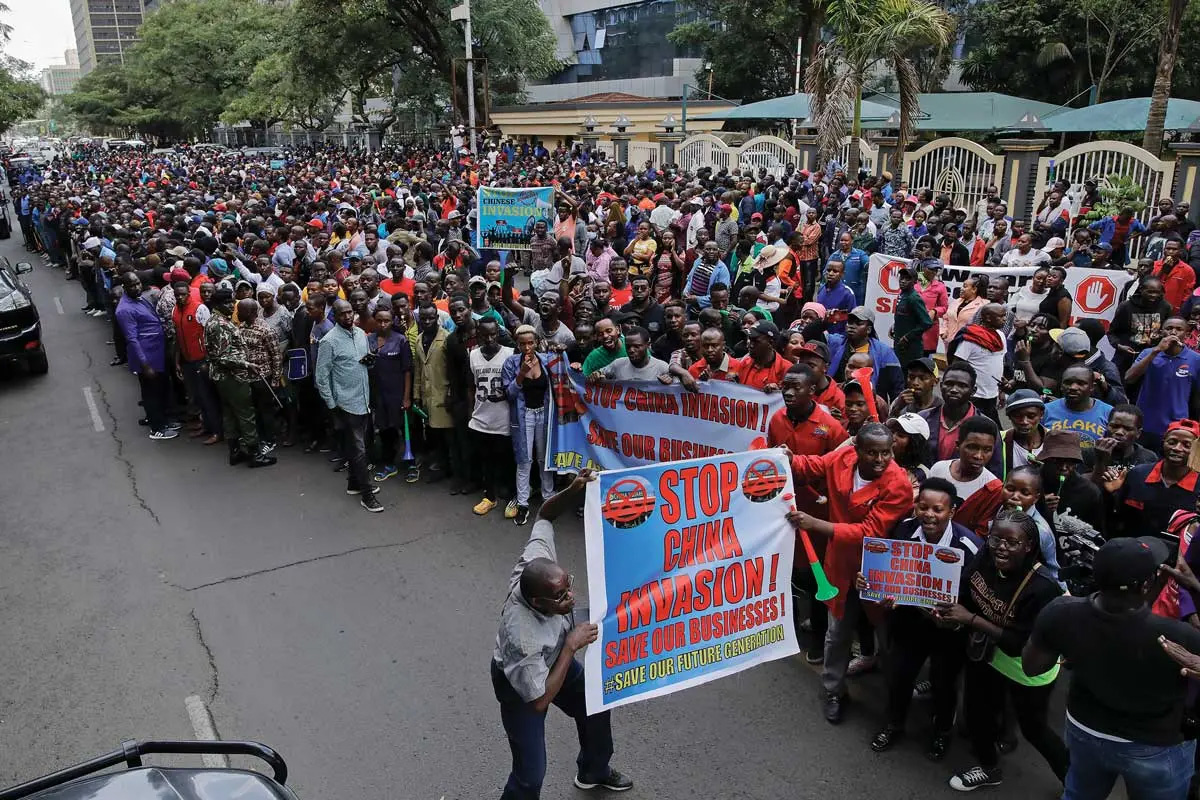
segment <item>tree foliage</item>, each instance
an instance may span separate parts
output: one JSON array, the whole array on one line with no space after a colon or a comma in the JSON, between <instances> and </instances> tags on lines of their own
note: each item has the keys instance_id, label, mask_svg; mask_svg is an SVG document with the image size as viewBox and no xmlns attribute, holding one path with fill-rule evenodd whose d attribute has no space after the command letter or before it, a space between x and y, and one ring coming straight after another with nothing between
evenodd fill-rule
<instances>
[{"instance_id":1,"label":"tree foliage","mask_svg":"<svg viewBox=\"0 0 1200 800\"><path fill-rule=\"evenodd\" d=\"M1145 188L1131 177L1118 174L1110 174L1098 188L1101 199L1083 218L1089 222L1116 214L1125 209L1130 209L1136 214L1140 214L1147 206L1145 199Z\"/></svg>"},{"instance_id":2,"label":"tree foliage","mask_svg":"<svg viewBox=\"0 0 1200 800\"><path fill-rule=\"evenodd\" d=\"M712 90L716 95L751 102L794 93L797 39L803 38L806 60L810 58L817 44L824 15L822 0L762 0L692 0L691 4L701 20L680 24L667 37L676 45L700 48L712 71ZM707 82L707 74L697 74L697 82Z\"/></svg>"},{"instance_id":3,"label":"tree foliage","mask_svg":"<svg viewBox=\"0 0 1200 800\"><path fill-rule=\"evenodd\" d=\"M19 121L33 117L44 104L46 97L40 86L27 76L30 65L3 52L2 45L7 44L10 38L12 30L11 26L0 20L0 133L5 132ZM5 3L0 2L0 14L6 13L10 10Z\"/></svg>"},{"instance_id":4,"label":"tree foliage","mask_svg":"<svg viewBox=\"0 0 1200 800\"><path fill-rule=\"evenodd\" d=\"M448 18L453 0L410 2L399 0L298 0L286 6L251 0L173 0L148 17L140 31L141 38L121 66L103 68L86 77L66 102L77 121L94 131L116 131L128 128L165 135L202 135L219 119L229 124L247 120L256 126L282 123L290 127L324 129L343 108L349 111L351 122L384 130L406 111L441 114L452 102L465 113L465 93L450 99L451 69L461 68L464 48L461 26ZM535 0L475 0L472 18L476 59L486 59L493 97L508 101L521 97L526 78L544 78L561 67L554 56L556 38Z\"/></svg>"},{"instance_id":5,"label":"tree foliage","mask_svg":"<svg viewBox=\"0 0 1200 800\"><path fill-rule=\"evenodd\" d=\"M920 80L909 56L916 49L924 47L945 48L950 43L954 28L953 18L940 7L926 0L826 0L826 23L833 32L832 39L823 43L806 73L806 87L818 133L818 148L823 159L831 157L838 150L847 131L846 120L852 118L851 136L860 137L860 107L864 87L872 71L882 70L894 77L898 88L899 112L899 149L903 149L914 128L914 121L919 111ZM858 151L856 143L851 147L850 170L857 170Z\"/></svg>"},{"instance_id":6,"label":"tree foliage","mask_svg":"<svg viewBox=\"0 0 1200 800\"><path fill-rule=\"evenodd\" d=\"M131 82L138 87L157 88L156 109L188 130L205 131L215 124L222 111L245 89L257 63L272 51L277 44L282 21L282 10L273 5L252 0L174 0L149 16L140 29L140 40L133 49L127 65Z\"/></svg>"},{"instance_id":7,"label":"tree foliage","mask_svg":"<svg viewBox=\"0 0 1200 800\"><path fill-rule=\"evenodd\" d=\"M1167 0L1083 0L1072 7L1073 13L1063 13L1063 9L1037 0L990 0L971 5L964 18L968 49L962 63L962 80L974 90L1000 92L1053 103L1065 103L1083 94L1073 105L1083 105L1089 86L1099 84L1101 101L1150 95L1154 82L1159 45L1165 26ZM1200 71L1180 70L1175 76L1172 96L1200 99ZM1200 9L1194 3L1183 16L1179 27L1182 41L1193 41L1200 33Z\"/></svg>"}]
</instances>

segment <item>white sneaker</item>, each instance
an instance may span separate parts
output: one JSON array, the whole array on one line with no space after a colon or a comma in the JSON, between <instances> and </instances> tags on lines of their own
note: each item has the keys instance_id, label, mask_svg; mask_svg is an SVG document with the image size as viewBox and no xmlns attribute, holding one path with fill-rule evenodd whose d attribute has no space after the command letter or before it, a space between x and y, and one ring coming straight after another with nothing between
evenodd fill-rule
<instances>
[{"instance_id":1,"label":"white sneaker","mask_svg":"<svg viewBox=\"0 0 1200 800\"><path fill-rule=\"evenodd\" d=\"M950 788L963 792L970 792L985 786L994 786L1002 783L1002 775L999 768L994 768L989 771L980 766L975 767L953 776L949 781Z\"/></svg>"},{"instance_id":2,"label":"white sneaker","mask_svg":"<svg viewBox=\"0 0 1200 800\"><path fill-rule=\"evenodd\" d=\"M163 430L150 433L148 438L156 441L173 439L178 437L178 430L165 429Z\"/></svg>"}]
</instances>

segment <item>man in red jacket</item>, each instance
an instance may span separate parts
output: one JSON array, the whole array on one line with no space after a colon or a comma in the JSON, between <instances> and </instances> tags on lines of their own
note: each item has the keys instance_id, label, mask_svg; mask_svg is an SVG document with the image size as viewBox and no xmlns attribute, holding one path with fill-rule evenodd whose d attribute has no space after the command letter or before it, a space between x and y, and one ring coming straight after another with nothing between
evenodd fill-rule
<instances>
[{"instance_id":1,"label":"man in red jacket","mask_svg":"<svg viewBox=\"0 0 1200 800\"><path fill-rule=\"evenodd\" d=\"M767 428L767 447L786 447L793 455L820 456L832 451L846 441L848 434L842 425L814 400L817 374L808 364L799 363L792 366L784 376L782 386L784 406L772 416ZM809 620L811 632L805 660L812 665L823 661L823 648L827 626L827 612L824 605L813 600L809 604ZM803 550L798 541L793 566L793 591L799 590L814 598L817 587ZM827 503L813 486L797 486L795 506L801 511L823 518L827 516ZM824 551L822 540L815 543L818 555ZM705 334L715 333L720 336L720 330L710 329Z\"/></svg>"},{"instance_id":2,"label":"man in red jacket","mask_svg":"<svg viewBox=\"0 0 1200 800\"><path fill-rule=\"evenodd\" d=\"M858 621L863 609L853 585L854 577L861 565L862 543L865 537L885 537L893 526L911 512L913 505L912 485L905 471L892 457L893 433L884 424L868 422L858 431L854 448L846 447L818 456L794 456L791 463L797 485L824 482L830 521L821 520L802 511L789 512L789 519L797 529L807 531L811 537L828 540L823 566L827 576L839 592L829 603L830 618L826 636L822 680L826 694L823 709L826 720L832 724L840 723L847 701L846 674Z\"/></svg>"}]
</instances>

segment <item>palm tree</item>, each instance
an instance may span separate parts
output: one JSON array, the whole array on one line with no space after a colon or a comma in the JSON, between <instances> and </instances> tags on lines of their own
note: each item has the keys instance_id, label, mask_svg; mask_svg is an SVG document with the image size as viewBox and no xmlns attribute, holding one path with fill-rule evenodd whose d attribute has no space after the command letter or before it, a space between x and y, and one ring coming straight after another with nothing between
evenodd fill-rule
<instances>
[{"instance_id":1,"label":"palm tree","mask_svg":"<svg viewBox=\"0 0 1200 800\"><path fill-rule=\"evenodd\" d=\"M818 132L818 148L822 160L832 157L842 145L847 117L852 118L849 172L857 172L859 159L858 139L861 135L861 107L863 87L873 69L888 69L896 78L900 108L898 152L902 152L914 131L914 121L919 111L919 76L908 55L914 48L925 46L944 48L950 44L955 25L949 14L929 0L828 0L825 4L825 26L833 31L833 38L823 44L806 71L805 84L810 97L811 113Z\"/></svg>"},{"instance_id":2,"label":"palm tree","mask_svg":"<svg viewBox=\"0 0 1200 800\"><path fill-rule=\"evenodd\" d=\"M1161 151L1168 102L1170 94L1172 79L1180 37L1180 27L1189 0L1168 0L1165 24L1161 41L1155 80L1152 92L1148 115L1147 125L1142 144L1143 148L1156 155Z\"/></svg>"}]
</instances>

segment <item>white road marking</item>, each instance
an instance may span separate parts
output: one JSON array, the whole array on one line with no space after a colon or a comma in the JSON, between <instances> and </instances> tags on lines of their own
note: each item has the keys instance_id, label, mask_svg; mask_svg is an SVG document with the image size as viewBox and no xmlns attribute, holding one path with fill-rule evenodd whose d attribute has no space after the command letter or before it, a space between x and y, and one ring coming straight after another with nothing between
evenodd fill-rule
<instances>
[{"instance_id":1,"label":"white road marking","mask_svg":"<svg viewBox=\"0 0 1200 800\"><path fill-rule=\"evenodd\" d=\"M210 712L203 700L197 695L190 695L185 700L185 706L197 740L212 741L218 740ZM229 768L229 763L226 756L215 754L206 754L201 757L204 765L209 768Z\"/></svg>"},{"instance_id":2,"label":"white road marking","mask_svg":"<svg viewBox=\"0 0 1200 800\"><path fill-rule=\"evenodd\" d=\"M94 430L97 432L105 432L105 427L101 417L90 387L83 387L82 390L91 418Z\"/></svg>"},{"instance_id":3,"label":"white road marking","mask_svg":"<svg viewBox=\"0 0 1200 800\"><path fill-rule=\"evenodd\" d=\"M56 295L54 298L54 303L58 314L63 316L64 310L60 298Z\"/></svg>"}]
</instances>

